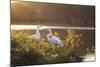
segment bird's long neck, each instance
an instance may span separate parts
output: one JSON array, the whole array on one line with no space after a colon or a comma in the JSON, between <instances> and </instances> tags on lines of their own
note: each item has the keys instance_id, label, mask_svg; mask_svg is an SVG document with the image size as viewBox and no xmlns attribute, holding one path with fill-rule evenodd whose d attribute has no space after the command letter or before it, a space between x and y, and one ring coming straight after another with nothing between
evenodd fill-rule
<instances>
[{"instance_id":1,"label":"bird's long neck","mask_svg":"<svg viewBox=\"0 0 100 67\"><path fill-rule=\"evenodd\" d=\"M52 36L52 31L50 29L49 32L47 35L47 38L50 42L50 36Z\"/></svg>"},{"instance_id":2,"label":"bird's long neck","mask_svg":"<svg viewBox=\"0 0 100 67\"><path fill-rule=\"evenodd\" d=\"M47 40L50 41L50 34L47 34Z\"/></svg>"},{"instance_id":3,"label":"bird's long neck","mask_svg":"<svg viewBox=\"0 0 100 67\"><path fill-rule=\"evenodd\" d=\"M39 28L37 27L36 31L36 35L40 36Z\"/></svg>"}]
</instances>

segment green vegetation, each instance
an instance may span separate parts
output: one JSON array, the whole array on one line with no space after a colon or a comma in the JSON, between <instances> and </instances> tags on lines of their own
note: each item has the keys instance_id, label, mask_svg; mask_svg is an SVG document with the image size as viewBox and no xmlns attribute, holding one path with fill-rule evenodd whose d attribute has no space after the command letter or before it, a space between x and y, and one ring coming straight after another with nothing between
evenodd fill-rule
<instances>
[{"instance_id":1,"label":"green vegetation","mask_svg":"<svg viewBox=\"0 0 100 67\"><path fill-rule=\"evenodd\" d=\"M27 37L31 34L26 33L28 32L22 31L11 31L11 64L14 65L25 65L40 64L45 64L60 63L73 62L77 62L81 61L82 56L83 52L79 49L81 49L80 43L81 45L81 39L82 35L78 33L75 32L75 30L68 30L65 38L62 39L64 40L62 40L64 44L64 46L62 47L52 44L46 41L46 39L42 39L42 38L39 40L34 40Z\"/></svg>"}]
</instances>

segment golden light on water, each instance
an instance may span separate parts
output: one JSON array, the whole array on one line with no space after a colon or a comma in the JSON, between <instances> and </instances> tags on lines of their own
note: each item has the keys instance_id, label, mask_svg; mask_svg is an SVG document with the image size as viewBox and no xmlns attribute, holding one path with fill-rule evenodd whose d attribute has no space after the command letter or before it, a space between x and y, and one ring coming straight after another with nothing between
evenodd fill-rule
<instances>
[{"instance_id":1,"label":"golden light on water","mask_svg":"<svg viewBox=\"0 0 100 67\"><path fill-rule=\"evenodd\" d=\"M95 30L95 28L93 27L72 27L60 26L49 26L41 25L43 26L39 28L41 30L50 28L53 29L71 29L84 30ZM37 27L37 25L11 25L11 30L28 30L31 29L29 30L36 29Z\"/></svg>"},{"instance_id":2,"label":"golden light on water","mask_svg":"<svg viewBox=\"0 0 100 67\"><path fill-rule=\"evenodd\" d=\"M87 61L95 61L95 54L88 54L86 55L85 55L83 60L84 62Z\"/></svg>"},{"instance_id":3,"label":"golden light on water","mask_svg":"<svg viewBox=\"0 0 100 67\"><path fill-rule=\"evenodd\" d=\"M37 25L11 25L11 29L14 30L23 30L36 29L37 27ZM39 28L40 30L49 28L46 26L41 26L43 27Z\"/></svg>"}]
</instances>

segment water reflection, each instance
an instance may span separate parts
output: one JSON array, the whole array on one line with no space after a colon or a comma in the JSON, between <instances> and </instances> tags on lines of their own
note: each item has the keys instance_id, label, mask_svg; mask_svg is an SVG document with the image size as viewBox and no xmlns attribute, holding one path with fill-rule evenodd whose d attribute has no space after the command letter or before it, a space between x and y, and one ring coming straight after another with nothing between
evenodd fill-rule
<instances>
[{"instance_id":1,"label":"water reflection","mask_svg":"<svg viewBox=\"0 0 100 67\"><path fill-rule=\"evenodd\" d=\"M71 29L84 30L95 30L95 28L93 27L73 27L61 26L49 26L41 25L43 26L39 29L41 30L49 28L54 29ZM11 29L16 30L22 30L35 29L37 28L37 25L11 25Z\"/></svg>"},{"instance_id":2,"label":"water reflection","mask_svg":"<svg viewBox=\"0 0 100 67\"><path fill-rule=\"evenodd\" d=\"M95 61L95 54L93 53L89 54L89 53L83 56L83 61Z\"/></svg>"}]
</instances>

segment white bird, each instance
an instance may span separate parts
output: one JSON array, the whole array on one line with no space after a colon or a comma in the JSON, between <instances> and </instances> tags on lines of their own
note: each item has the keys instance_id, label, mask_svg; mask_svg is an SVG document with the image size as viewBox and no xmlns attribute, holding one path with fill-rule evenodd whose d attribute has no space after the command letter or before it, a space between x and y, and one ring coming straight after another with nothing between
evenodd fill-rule
<instances>
[{"instance_id":1,"label":"white bird","mask_svg":"<svg viewBox=\"0 0 100 67\"><path fill-rule=\"evenodd\" d=\"M64 45L60 39L52 34L52 30L50 29L48 29L47 39L50 43L61 46L65 46Z\"/></svg>"},{"instance_id":2,"label":"white bird","mask_svg":"<svg viewBox=\"0 0 100 67\"><path fill-rule=\"evenodd\" d=\"M39 40L41 37L39 30L39 29L41 26L42 25L37 25L36 32L34 35L29 36L29 38L36 39L34 40Z\"/></svg>"}]
</instances>

